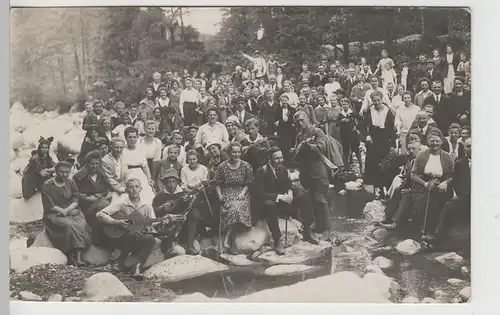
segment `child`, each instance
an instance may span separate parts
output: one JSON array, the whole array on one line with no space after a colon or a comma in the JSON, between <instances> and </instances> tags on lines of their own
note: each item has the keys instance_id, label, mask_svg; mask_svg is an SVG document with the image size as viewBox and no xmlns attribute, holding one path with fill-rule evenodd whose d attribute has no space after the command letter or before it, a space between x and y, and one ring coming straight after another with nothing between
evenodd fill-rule
<instances>
[{"instance_id":1,"label":"child","mask_svg":"<svg viewBox=\"0 0 500 315\"><path fill-rule=\"evenodd\" d=\"M358 161L360 169L360 173L363 173L363 169L360 151L359 148L359 132L357 128L358 123L356 114L352 111L351 106L350 100L347 98L341 98L341 107L342 109L338 117L338 124L340 128L340 134L341 142L343 149L343 157L344 165L346 169L350 169L349 158L353 152L354 152Z\"/></svg>"},{"instance_id":2,"label":"child","mask_svg":"<svg viewBox=\"0 0 500 315\"><path fill-rule=\"evenodd\" d=\"M134 125L134 127L138 130L139 136L143 136L145 135L144 124L147 119L147 113L146 111L142 111L140 112L139 112L138 116Z\"/></svg>"},{"instance_id":3,"label":"child","mask_svg":"<svg viewBox=\"0 0 500 315\"><path fill-rule=\"evenodd\" d=\"M363 71L366 77L367 76L371 76L373 73L370 66L367 62L367 59L364 57L363 56L360 60L360 67Z\"/></svg>"},{"instance_id":4,"label":"child","mask_svg":"<svg viewBox=\"0 0 500 315\"><path fill-rule=\"evenodd\" d=\"M163 159L164 158L168 155L168 148L172 146L175 146L179 148L179 152L177 158L178 162L182 165L185 165L186 161L185 162L186 153L184 148L182 144L183 144L183 140L184 138L181 132L176 130L172 132L171 140L171 144L164 149L162 155Z\"/></svg>"},{"instance_id":5,"label":"child","mask_svg":"<svg viewBox=\"0 0 500 315\"><path fill-rule=\"evenodd\" d=\"M155 188L157 192L164 190L164 185L161 180L169 169L175 169L179 177L180 176L180 172L183 166L179 163L178 158L180 151L180 147L176 145L169 145L164 149L163 154L163 159L155 163L155 171L152 173L155 174L153 179Z\"/></svg>"},{"instance_id":6,"label":"child","mask_svg":"<svg viewBox=\"0 0 500 315\"><path fill-rule=\"evenodd\" d=\"M382 78L383 88L386 89L388 84L392 82L395 87L397 80L397 75L390 63L385 63L384 70L381 77Z\"/></svg>"},{"instance_id":7,"label":"child","mask_svg":"<svg viewBox=\"0 0 500 315\"><path fill-rule=\"evenodd\" d=\"M457 72L456 76L461 76L466 78L467 81L471 76L471 65L470 61L467 60L467 58L466 54L462 52L461 54L460 52L460 61L457 68Z\"/></svg>"}]
</instances>

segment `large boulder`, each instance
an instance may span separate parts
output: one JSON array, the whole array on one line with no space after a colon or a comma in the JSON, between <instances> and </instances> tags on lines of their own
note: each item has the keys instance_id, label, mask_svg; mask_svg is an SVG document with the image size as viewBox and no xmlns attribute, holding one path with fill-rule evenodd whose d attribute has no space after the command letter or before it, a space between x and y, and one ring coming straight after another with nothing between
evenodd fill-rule
<instances>
[{"instance_id":1,"label":"large boulder","mask_svg":"<svg viewBox=\"0 0 500 315\"><path fill-rule=\"evenodd\" d=\"M185 279L189 279L215 272L219 272L228 270L227 266L207 258L200 256L196 256L182 255L184 256L179 256L168 259L160 263L154 265L144 272L144 279L157 280L168 283L169 282L177 282Z\"/></svg>"},{"instance_id":2,"label":"large boulder","mask_svg":"<svg viewBox=\"0 0 500 315\"><path fill-rule=\"evenodd\" d=\"M366 203L365 207L363 211L365 218L374 222L382 222L385 218L385 206L382 202L378 200L375 200L370 202Z\"/></svg>"},{"instance_id":3,"label":"large boulder","mask_svg":"<svg viewBox=\"0 0 500 315\"><path fill-rule=\"evenodd\" d=\"M314 245L310 243L306 242L300 242L289 247L285 249L285 255L278 255L273 251L268 251L258 256L257 259L262 262L272 265L291 264L309 264L309 262L313 261L329 253L331 246L330 242L323 241L318 245Z\"/></svg>"},{"instance_id":4,"label":"large boulder","mask_svg":"<svg viewBox=\"0 0 500 315\"><path fill-rule=\"evenodd\" d=\"M111 254L112 253L108 250L94 245L92 245L83 253L82 258L82 260L88 264L92 265L93 266L101 266L106 265L109 261Z\"/></svg>"},{"instance_id":5,"label":"large boulder","mask_svg":"<svg viewBox=\"0 0 500 315\"><path fill-rule=\"evenodd\" d=\"M104 301L111 298L124 297L132 297L133 295L125 285L116 277L110 273L100 273L90 276L85 282L84 288L84 292L88 300L98 302Z\"/></svg>"},{"instance_id":6,"label":"large boulder","mask_svg":"<svg viewBox=\"0 0 500 315\"><path fill-rule=\"evenodd\" d=\"M334 274L304 281L291 285L261 291L245 296L239 298L233 301L242 303L251 302L257 302L264 303L268 302L277 303L294 303L298 302L311 303L315 302L322 303L390 303L386 296L386 289L379 286L375 286L370 282L362 279L354 273L350 272L340 272Z\"/></svg>"},{"instance_id":7,"label":"large boulder","mask_svg":"<svg viewBox=\"0 0 500 315\"><path fill-rule=\"evenodd\" d=\"M400 286L393 278L377 273L369 273L364 275L363 279L366 284L373 286L381 290L386 298L397 295L400 288Z\"/></svg>"},{"instance_id":8,"label":"large boulder","mask_svg":"<svg viewBox=\"0 0 500 315\"><path fill-rule=\"evenodd\" d=\"M250 254L258 250L261 246L270 244L272 240L271 234L266 221L263 220L258 222L255 226L247 230L237 234L235 237L235 243L237 250L241 253L245 253ZM278 223L282 234L281 239L282 244L286 247L290 246L296 243L300 240L300 235L297 223L295 220L288 220L287 233L286 239L288 244L285 244L285 234L286 220L279 218Z\"/></svg>"},{"instance_id":9,"label":"large boulder","mask_svg":"<svg viewBox=\"0 0 500 315\"><path fill-rule=\"evenodd\" d=\"M411 239L407 239L397 244L396 249L400 254L405 255L412 255L420 251L421 247L421 245L415 241Z\"/></svg>"},{"instance_id":10,"label":"large boulder","mask_svg":"<svg viewBox=\"0 0 500 315\"><path fill-rule=\"evenodd\" d=\"M21 291L20 290L19 295L20 300L27 301L40 301L44 300L38 295L28 291Z\"/></svg>"},{"instance_id":11,"label":"large boulder","mask_svg":"<svg viewBox=\"0 0 500 315\"><path fill-rule=\"evenodd\" d=\"M19 249L10 251L10 266L15 272L19 273L23 272L33 266L47 264L58 264L63 265L67 264L67 257L59 250L54 248L38 247L32 247L24 249Z\"/></svg>"},{"instance_id":12,"label":"large boulder","mask_svg":"<svg viewBox=\"0 0 500 315\"><path fill-rule=\"evenodd\" d=\"M52 248L54 247L51 242L45 229L43 229L37 236L31 247L45 247Z\"/></svg>"},{"instance_id":13,"label":"large boulder","mask_svg":"<svg viewBox=\"0 0 500 315\"><path fill-rule=\"evenodd\" d=\"M466 302L471 298L471 287L469 286L464 288L459 292L459 294L461 299Z\"/></svg>"},{"instance_id":14,"label":"large boulder","mask_svg":"<svg viewBox=\"0 0 500 315\"><path fill-rule=\"evenodd\" d=\"M23 199L10 199L10 202L9 206L10 210L10 215L9 219L11 223L27 223L36 221L42 219L43 215L43 208L41 200L41 195L38 193L27 200Z\"/></svg>"},{"instance_id":15,"label":"large boulder","mask_svg":"<svg viewBox=\"0 0 500 315\"><path fill-rule=\"evenodd\" d=\"M272 266L268 268L264 271L264 274L268 276L276 276L292 274L303 272L316 268L314 266L306 265L298 265L292 264L290 265L278 265Z\"/></svg>"},{"instance_id":16,"label":"large boulder","mask_svg":"<svg viewBox=\"0 0 500 315\"><path fill-rule=\"evenodd\" d=\"M27 240L29 239L23 236L18 236L10 239L9 246L9 251L11 251L21 249L26 249L27 247Z\"/></svg>"},{"instance_id":17,"label":"large boulder","mask_svg":"<svg viewBox=\"0 0 500 315\"><path fill-rule=\"evenodd\" d=\"M462 266L464 261L462 257L456 253L455 252L451 252L435 257L434 260L449 267L454 268L460 267Z\"/></svg>"},{"instance_id":18,"label":"large boulder","mask_svg":"<svg viewBox=\"0 0 500 315\"><path fill-rule=\"evenodd\" d=\"M63 149L70 153L75 154L79 153L81 148L81 144L85 136L85 131L77 126L73 126L69 131L57 140L57 147Z\"/></svg>"},{"instance_id":19,"label":"large boulder","mask_svg":"<svg viewBox=\"0 0 500 315\"><path fill-rule=\"evenodd\" d=\"M22 177L12 170L10 170L9 173L9 197L11 198L18 199L23 198L22 191Z\"/></svg>"}]
</instances>

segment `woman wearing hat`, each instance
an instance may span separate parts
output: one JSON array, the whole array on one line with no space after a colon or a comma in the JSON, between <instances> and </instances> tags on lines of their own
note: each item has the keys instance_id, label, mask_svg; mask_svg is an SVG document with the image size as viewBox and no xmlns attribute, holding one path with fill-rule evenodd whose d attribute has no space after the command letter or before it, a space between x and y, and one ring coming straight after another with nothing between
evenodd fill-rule
<instances>
[{"instance_id":1,"label":"woman wearing hat","mask_svg":"<svg viewBox=\"0 0 500 315\"><path fill-rule=\"evenodd\" d=\"M186 89L181 92L180 97L180 101L179 105L180 113L184 121L184 125L189 125L197 123L197 109L201 95L197 90L193 88L193 80L190 78L186 78L185 81Z\"/></svg>"},{"instance_id":2,"label":"woman wearing hat","mask_svg":"<svg viewBox=\"0 0 500 315\"><path fill-rule=\"evenodd\" d=\"M80 153L77 158L77 161L80 167L83 167L85 164L85 158L86 154L94 150L98 149L98 145L97 140L99 137L99 129L97 125L89 125L85 136L81 146Z\"/></svg>"},{"instance_id":3,"label":"woman wearing hat","mask_svg":"<svg viewBox=\"0 0 500 315\"><path fill-rule=\"evenodd\" d=\"M245 139L246 135L242 129L239 120L236 116L235 117L234 115L227 118L225 125L229 135L229 141L232 142L240 142L244 139Z\"/></svg>"},{"instance_id":4,"label":"woman wearing hat","mask_svg":"<svg viewBox=\"0 0 500 315\"><path fill-rule=\"evenodd\" d=\"M47 180L51 178L55 170L54 167L55 163L53 159L49 154L50 146L53 140L52 136L45 140L42 136L39 141L37 150L33 151L28 164L23 172L22 187L23 198L27 200L33 196L36 192L41 191L42 186Z\"/></svg>"}]
</instances>

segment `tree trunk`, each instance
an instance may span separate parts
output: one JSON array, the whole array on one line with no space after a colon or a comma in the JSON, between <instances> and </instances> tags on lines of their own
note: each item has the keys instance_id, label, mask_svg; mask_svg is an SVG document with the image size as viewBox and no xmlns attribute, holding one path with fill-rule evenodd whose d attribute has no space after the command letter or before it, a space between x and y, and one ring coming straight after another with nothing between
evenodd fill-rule
<instances>
[{"instance_id":1,"label":"tree trunk","mask_svg":"<svg viewBox=\"0 0 500 315\"><path fill-rule=\"evenodd\" d=\"M59 71L61 79L61 83L64 96L66 96L67 92L65 79L64 68L64 62L62 58L63 57L57 57L58 67L59 65Z\"/></svg>"},{"instance_id":2,"label":"tree trunk","mask_svg":"<svg viewBox=\"0 0 500 315\"><path fill-rule=\"evenodd\" d=\"M183 16L182 7L180 7L179 10L179 14L181 25L181 40L183 41L185 40L184 33L184 27Z\"/></svg>"},{"instance_id":3,"label":"tree trunk","mask_svg":"<svg viewBox=\"0 0 500 315\"><path fill-rule=\"evenodd\" d=\"M78 84L80 92L84 93L85 92L83 83L82 78L81 68L78 54L77 45L73 30L71 24L68 29L70 33L71 37L73 53L77 72Z\"/></svg>"},{"instance_id":4,"label":"tree trunk","mask_svg":"<svg viewBox=\"0 0 500 315\"><path fill-rule=\"evenodd\" d=\"M83 83L86 89L87 87L87 69L88 65L87 61L86 44L84 32L84 23L82 14L82 10L81 8L79 13L80 23L81 39L82 59Z\"/></svg>"},{"instance_id":5,"label":"tree trunk","mask_svg":"<svg viewBox=\"0 0 500 315\"><path fill-rule=\"evenodd\" d=\"M344 63L347 65L349 62L349 56L350 58L349 49L349 39L346 35L345 39L344 37L341 44L343 45L343 51Z\"/></svg>"},{"instance_id":6,"label":"tree trunk","mask_svg":"<svg viewBox=\"0 0 500 315\"><path fill-rule=\"evenodd\" d=\"M453 32L453 21L452 12L451 9L448 13L448 35L452 36L451 35Z\"/></svg>"},{"instance_id":7,"label":"tree trunk","mask_svg":"<svg viewBox=\"0 0 500 315\"><path fill-rule=\"evenodd\" d=\"M420 9L421 15L421 19L420 17L421 23L421 33L424 37L425 33L425 29L424 12L424 8L422 8Z\"/></svg>"}]
</instances>

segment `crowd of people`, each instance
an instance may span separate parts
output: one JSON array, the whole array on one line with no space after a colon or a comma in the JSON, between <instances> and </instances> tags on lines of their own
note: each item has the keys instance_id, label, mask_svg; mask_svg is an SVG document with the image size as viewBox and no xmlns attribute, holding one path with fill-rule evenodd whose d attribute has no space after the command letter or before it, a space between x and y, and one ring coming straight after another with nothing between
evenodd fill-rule
<instances>
[{"instance_id":1,"label":"crowd of people","mask_svg":"<svg viewBox=\"0 0 500 315\"><path fill-rule=\"evenodd\" d=\"M132 223L126 217L137 211L147 219L164 218L168 222L170 214L185 214L186 222L182 223L178 246L174 236L162 238L162 250L166 257L184 254L196 255L200 253L195 241L201 236L217 236L221 243L220 249L233 254L239 253L234 241L238 231L250 228L260 220L266 220L273 238L275 253L284 254L278 219L293 217L303 222L303 239L317 245L317 234L330 231L329 188L339 170L349 172L355 158L365 185L373 185L378 198L387 203L386 220L378 223L389 229L401 228L411 219L421 225L428 240L433 240L443 232L456 214L470 212L471 109L471 65L464 53L456 54L449 45L443 58L436 49L430 58L421 53L416 66L405 62L397 66L384 49L375 70L364 58L346 65L321 59L316 65L303 64L299 77L287 77L287 62L281 63L256 51L253 56L242 54L253 63L253 69L236 68L229 76L184 71L180 77L177 72L154 73L153 80L144 91L145 98L137 103L125 104L118 95L109 100L95 99L87 103L82 127L86 132L79 155L72 160L58 150L58 164L48 154L52 139L42 139L24 173L23 188L26 197L41 191L47 233L54 245L68 255L77 266L83 264L80 253L92 243L123 251L116 268L121 269L129 252L138 253L139 260L133 275L140 277L145 262L155 243L155 233L128 230ZM112 237L106 231L109 226L123 230L120 236ZM188 204L185 195L195 195L194 203ZM79 171L70 177L73 166ZM361 153L366 147L366 159Z\"/></svg>"}]
</instances>

